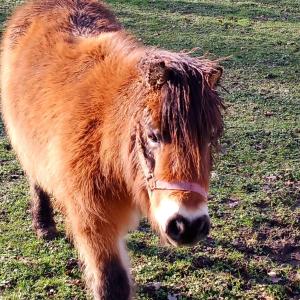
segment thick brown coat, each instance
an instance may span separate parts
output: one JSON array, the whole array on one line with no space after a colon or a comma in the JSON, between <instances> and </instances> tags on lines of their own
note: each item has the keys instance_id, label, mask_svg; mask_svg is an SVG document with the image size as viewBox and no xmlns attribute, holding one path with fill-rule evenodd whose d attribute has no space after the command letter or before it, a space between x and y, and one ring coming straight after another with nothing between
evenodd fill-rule
<instances>
[{"instance_id":1,"label":"thick brown coat","mask_svg":"<svg viewBox=\"0 0 300 300\"><path fill-rule=\"evenodd\" d=\"M222 125L218 99L214 87L222 70L213 62L190 59L186 56L144 47L127 34L105 5L92 0L39 0L29 2L19 8L8 23L2 46L1 86L2 92L2 113L8 135L32 186L34 227L42 237L55 227L50 215L49 223L42 213L45 209L51 214L49 195L53 195L56 205L65 213L67 226L84 263L87 277L95 298L121 300L130 297L130 282L122 238L134 222L136 211L140 210L151 216L149 198L136 152L136 127L147 107L151 112L153 120L161 127L160 89L166 79L155 68L152 72L151 59L164 61L163 67L173 60L174 66L182 64L184 73L190 65L195 69L199 68L203 99L211 99L204 108L202 117L207 119L203 145L207 143L212 133L218 135ZM202 172L200 178L196 173L183 179L195 179L208 189L210 165L208 152L204 146L201 151L203 161L207 160L207 164L198 165ZM176 167L163 163L164 167L156 173L168 180L186 175L186 171L178 172ZM166 145L165 157L180 148ZM194 206L196 200L195 194L190 201ZM188 203L186 192L181 198ZM201 129L195 127L196 134L201 134ZM186 126L187 131L192 126Z\"/></svg>"}]
</instances>

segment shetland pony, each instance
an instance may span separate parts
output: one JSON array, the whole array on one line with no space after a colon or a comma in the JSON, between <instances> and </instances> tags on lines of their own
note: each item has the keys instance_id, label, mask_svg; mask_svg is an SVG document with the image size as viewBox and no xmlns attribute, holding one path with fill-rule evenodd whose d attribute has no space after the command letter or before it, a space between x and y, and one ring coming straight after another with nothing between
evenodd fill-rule
<instances>
[{"instance_id":1,"label":"shetland pony","mask_svg":"<svg viewBox=\"0 0 300 300\"><path fill-rule=\"evenodd\" d=\"M8 135L22 165L27 174L31 188L33 227L40 238L52 238L56 232L50 195L53 202L65 215L67 232L71 236L84 264L86 277L95 299L126 300L132 297L128 260L123 240L129 229L137 225L139 214L145 214L165 242L176 246L193 244L208 234L210 226L207 205L207 196L211 166L211 153L222 131L221 100L215 89L222 72L217 62L195 58L183 53L175 53L141 45L125 31L105 4L90 0L34 0L20 7L9 21L3 38L1 75L2 93L2 112Z\"/></svg>"}]
</instances>

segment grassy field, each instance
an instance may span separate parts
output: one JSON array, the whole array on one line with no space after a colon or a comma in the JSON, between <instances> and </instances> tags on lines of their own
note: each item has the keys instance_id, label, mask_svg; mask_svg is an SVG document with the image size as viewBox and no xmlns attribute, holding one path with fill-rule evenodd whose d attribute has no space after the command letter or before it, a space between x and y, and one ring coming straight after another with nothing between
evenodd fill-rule
<instances>
[{"instance_id":1,"label":"grassy field","mask_svg":"<svg viewBox=\"0 0 300 300\"><path fill-rule=\"evenodd\" d=\"M299 0L249 0L208 0L204 1L186 0L139 0L115 1L109 0L110 4L125 26L147 44L177 51L199 47L198 54L209 53L213 57L232 56L229 60L223 63L225 70L223 85L230 93L223 92L228 108L225 114L225 134L222 140L222 151L217 160L212 180L210 210L213 222L213 229L209 238L193 248L174 249L161 247L157 236L152 233L146 222L142 223L139 229L128 236L128 243L137 290L136 299L187 299L191 300L202 299L300 299L300 144L299 140L300 130L300 9ZM38 241L31 228L28 201L28 185L6 137L1 121L0 123L0 299L87 299L75 251L65 238L61 215L56 215L61 235L53 241L47 242ZM3 28L6 18L18 1L0 0L0 33Z\"/></svg>"}]
</instances>

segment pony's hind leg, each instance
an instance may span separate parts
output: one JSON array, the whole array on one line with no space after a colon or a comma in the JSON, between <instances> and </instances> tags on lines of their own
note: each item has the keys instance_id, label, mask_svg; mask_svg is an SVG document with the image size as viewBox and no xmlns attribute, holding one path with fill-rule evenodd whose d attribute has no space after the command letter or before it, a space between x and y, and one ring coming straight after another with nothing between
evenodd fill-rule
<instances>
[{"instance_id":1,"label":"pony's hind leg","mask_svg":"<svg viewBox=\"0 0 300 300\"><path fill-rule=\"evenodd\" d=\"M39 238L47 239L51 239L55 237L57 232L53 216L53 209L51 204L49 195L37 184L33 183L31 186L31 212L33 220L33 227L36 233Z\"/></svg>"}]
</instances>

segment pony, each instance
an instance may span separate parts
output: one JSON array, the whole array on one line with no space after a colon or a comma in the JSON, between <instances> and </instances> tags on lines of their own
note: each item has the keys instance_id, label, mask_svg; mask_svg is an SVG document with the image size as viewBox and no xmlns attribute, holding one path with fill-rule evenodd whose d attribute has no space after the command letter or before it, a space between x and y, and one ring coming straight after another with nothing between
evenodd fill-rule
<instances>
[{"instance_id":1,"label":"pony","mask_svg":"<svg viewBox=\"0 0 300 300\"><path fill-rule=\"evenodd\" d=\"M124 300L131 299L133 291L124 239L128 231L136 227L141 216L145 215L166 244L177 246L192 245L208 234L211 226L207 205L210 174L213 154L223 129L222 112L223 102L216 89L223 70L217 61L193 57L186 53L177 53L143 45L123 28L106 4L92 0L32 0L19 7L8 22L3 38L1 59L2 115L10 141L27 176L30 186L33 227L38 237L47 239L55 236L56 230L52 207L56 207L65 215L66 230L73 242L83 263L86 281L95 299Z\"/></svg>"}]
</instances>

